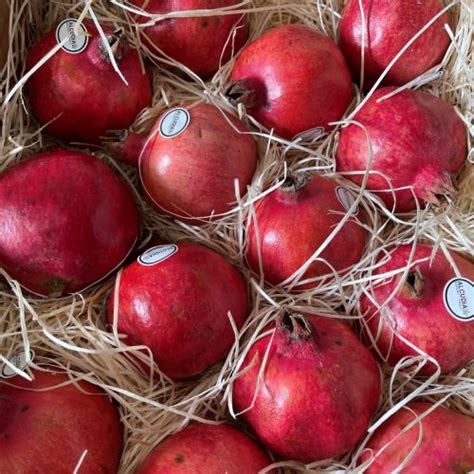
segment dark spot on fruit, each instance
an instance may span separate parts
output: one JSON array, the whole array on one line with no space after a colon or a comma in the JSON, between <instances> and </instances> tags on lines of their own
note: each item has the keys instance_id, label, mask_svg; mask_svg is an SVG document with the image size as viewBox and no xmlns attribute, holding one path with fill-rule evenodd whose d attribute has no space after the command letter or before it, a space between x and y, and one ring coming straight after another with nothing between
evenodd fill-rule
<instances>
[{"instance_id":1,"label":"dark spot on fruit","mask_svg":"<svg viewBox=\"0 0 474 474\"><path fill-rule=\"evenodd\" d=\"M24 412L28 410L29 408L29 406L27 405L23 405L20 410L20 412Z\"/></svg>"},{"instance_id":2,"label":"dark spot on fruit","mask_svg":"<svg viewBox=\"0 0 474 474\"><path fill-rule=\"evenodd\" d=\"M184 456L180 454L175 457L175 462L179 464L183 463L185 458L184 457Z\"/></svg>"},{"instance_id":3,"label":"dark spot on fruit","mask_svg":"<svg viewBox=\"0 0 474 474\"><path fill-rule=\"evenodd\" d=\"M342 346L342 341L340 340L335 340L335 344L340 345L338 346Z\"/></svg>"},{"instance_id":4,"label":"dark spot on fruit","mask_svg":"<svg viewBox=\"0 0 474 474\"><path fill-rule=\"evenodd\" d=\"M203 17L201 20L201 23L204 28L207 28L209 25L209 19L207 17Z\"/></svg>"},{"instance_id":5,"label":"dark spot on fruit","mask_svg":"<svg viewBox=\"0 0 474 474\"><path fill-rule=\"evenodd\" d=\"M11 437L6 433L4 433L4 437L5 439L9 439Z\"/></svg>"}]
</instances>

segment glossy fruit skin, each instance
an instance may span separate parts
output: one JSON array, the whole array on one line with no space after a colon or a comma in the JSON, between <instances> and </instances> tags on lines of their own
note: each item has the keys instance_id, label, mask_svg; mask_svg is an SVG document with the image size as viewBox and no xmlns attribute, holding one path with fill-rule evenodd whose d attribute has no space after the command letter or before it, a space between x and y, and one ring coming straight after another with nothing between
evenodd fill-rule
<instances>
[{"instance_id":1,"label":"glossy fruit skin","mask_svg":"<svg viewBox=\"0 0 474 474\"><path fill-rule=\"evenodd\" d=\"M341 214L348 213L336 196L337 183L331 179L317 175L310 175L308 183L297 190L283 186L261 199L255 206L255 214L256 226L253 217L247 232L248 249L246 254L248 265L259 274L259 246L261 254L264 277L266 281L276 285L288 278L304 264L322 244L341 220ZM320 258L327 260L334 269L338 272L358 262L362 257L366 240L365 230L351 218L345 224L321 254ZM331 270L325 262L314 261L299 281L332 273ZM309 282L295 286L295 289L304 289L314 287L317 283Z\"/></svg>"},{"instance_id":2,"label":"glossy fruit skin","mask_svg":"<svg viewBox=\"0 0 474 474\"><path fill-rule=\"evenodd\" d=\"M237 58L231 74L231 81L241 81L252 94L252 102L247 105L247 112L268 129L274 128L276 134L289 140L301 132L317 127L324 127L326 131L331 128L327 123L341 119L350 102L352 89L350 72L342 54L334 42L327 36L312 28L301 25L281 25L265 33L243 49Z\"/></svg>"},{"instance_id":3,"label":"glossy fruit skin","mask_svg":"<svg viewBox=\"0 0 474 474\"><path fill-rule=\"evenodd\" d=\"M417 244L413 260L428 259L427 261L416 264L411 270L418 270L422 284L416 293L408 286L404 285L387 304L382 311L384 316L403 337L437 360L443 373L448 373L468 363L474 356L474 322L460 321L454 318L447 310L443 300L444 289L449 280L457 276L455 272L441 250L437 252L431 265L429 261L433 251L431 246ZM419 355L418 353L398 338L394 336L388 322L382 320L376 306L364 295L360 300L361 313L366 314L367 328L374 337L378 334L376 345L384 356L389 354L388 363L393 366L403 357ZM391 250L391 255L389 261L375 270L373 274L378 275L406 267L410 258L411 245L402 245ZM401 281L402 275L387 279L385 283L372 287L372 294L378 305L383 305ZM463 277L474 281L474 265L468 260L451 251L451 256ZM434 372L434 364L428 362L420 372L426 376Z\"/></svg>"},{"instance_id":4,"label":"glossy fruit skin","mask_svg":"<svg viewBox=\"0 0 474 474\"><path fill-rule=\"evenodd\" d=\"M466 133L463 123L450 104L441 99L421 91L406 90L378 103L378 99L393 91L394 86L378 89L353 119L365 127L370 138L373 154L371 170L379 172L390 178L394 188L413 185L415 193L423 207L423 200L439 204L436 194L449 194L452 190L452 176L457 174L462 166L466 157ZM336 156L338 172L344 172L366 170L370 158L368 141L364 129L352 124L342 130ZM416 209L416 203L411 190L396 190L396 212L406 212ZM379 175L371 175L368 180L367 189L377 191L390 189L385 179ZM392 209L393 200L391 191L375 193ZM360 185L363 176L351 176L346 177Z\"/></svg>"},{"instance_id":5,"label":"glossy fruit skin","mask_svg":"<svg viewBox=\"0 0 474 474\"><path fill-rule=\"evenodd\" d=\"M442 10L444 4L439 0L396 0L361 0L365 20L363 24L360 8L359 0L348 0L342 15L340 27L339 45L352 71L355 81L360 80L362 41L364 41L364 84L370 86L375 82L393 59L411 38L415 36L430 20ZM419 37L397 61L384 79L384 84L399 85L407 83L441 62L450 42L448 34L444 28L445 23L450 25L449 16L445 13Z\"/></svg>"},{"instance_id":6,"label":"glossy fruit skin","mask_svg":"<svg viewBox=\"0 0 474 474\"><path fill-rule=\"evenodd\" d=\"M192 423L183 430L167 438L156 447L146 459L143 465L138 469L137 474L159 474L163 473L172 474L255 474L273 462L262 449L248 436L227 424L215 425L200 423Z\"/></svg>"},{"instance_id":7,"label":"glossy fruit skin","mask_svg":"<svg viewBox=\"0 0 474 474\"><path fill-rule=\"evenodd\" d=\"M472 447L474 436L474 419L440 406L421 420L423 432L421 444L403 470L395 470L416 445L420 434L420 424L416 423L413 427L393 442L370 466L365 472L369 474L389 474L396 471L404 474L454 474L471 472L474 468L474 451ZM367 447L376 453L399 434L401 430L415 419L415 415L407 409L401 409L379 428L368 442ZM421 402L409 403L408 407L420 416L433 406L429 403ZM368 455L362 459L369 459Z\"/></svg>"},{"instance_id":8,"label":"glossy fruit skin","mask_svg":"<svg viewBox=\"0 0 474 474\"><path fill-rule=\"evenodd\" d=\"M298 320L289 324L285 317L278 320L259 390L252 408L241 415L268 449L282 458L310 462L339 456L352 449L365 433L378 405L381 393L379 368L373 357L346 325L334 319L304 315L305 319L301 324L301 315L293 314ZM251 406L261 365L271 339L271 334L258 340L251 348L241 368L247 368L255 356L254 365L233 383L233 403L236 411L241 411Z\"/></svg>"},{"instance_id":9,"label":"glossy fruit skin","mask_svg":"<svg viewBox=\"0 0 474 474\"><path fill-rule=\"evenodd\" d=\"M43 391L31 391L39 389L46 389L69 381L69 377L63 373L54 374L50 372L33 371L34 379L32 383L18 376L4 381L15 386L7 385L0 380L0 472L12 474L39 474L43 473L68 474L73 472L86 449L87 453L82 463L79 472L86 474L115 474L118 469L122 446L122 428L118 411L101 390L97 387L84 381L78 382L81 391L74 384Z\"/></svg>"},{"instance_id":10,"label":"glossy fruit skin","mask_svg":"<svg viewBox=\"0 0 474 474\"><path fill-rule=\"evenodd\" d=\"M249 300L246 284L241 274L219 254L201 245L188 243L179 243L177 253L163 261L147 267L137 261L125 268L121 275L118 299L118 331L129 336L129 344L145 344L150 348L161 371L173 379L184 379L197 375L226 356L235 339L228 315L230 311L237 327L241 327L249 313ZM109 324L113 323L114 292L109 301Z\"/></svg>"},{"instance_id":11,"label":"glossy fruit skin","mask_svg":"<svg viewBox=\"0 0 474 474\"><path fill-rule=\"evenodd\" d=\"M128 82L128 87L122 80L114 69L106 53L101 50L102 41L97 30L91 21L85 20L84 25L91 36L87 48L79 54L71 54L61 49L38 70L29 80L26 85L26 92L32 112L42 126L50 122L46 127L46 131L51 135L67 142L78 142L99 144L108 131L128 128L142 109L150 105L152 96L150 77L142 68L138 51L129 47L123 37L120 46L123 58L117 62L122 73ZM27 68L30 69L57 44L55 28L42 37L27 55ZM106 35L112 35L112 30L108 27L101 25Z\"/></svg>"},{"instance_id":12,"label":"glossy fruit skin","mask_svg":"<svg viewBox=\"0 0 474 474\"><path fill-rule=\"evenodd\" d=\"M145 190L158 211L179 217L187 220L191 217L206 217L228 211L236 200L234 180L238 178L240 195L244 196L255 171L258 157L256 142L241 122L229 114L226 118L242 133L238 133L228 122L221 111L212 105L200 104L186 108L190 115L189 126L181 133L175 137L167 138L158 133L161 116L149 136L153 139L148 140L140 159L140 176ZM192 219L192 223L201 224L204 222Z\"/></svg>"},{"instance_id":13,"label":"glossy fruit skin","mask_svg":"<svg viewBox=\"0 0 474 474\"><path fill-rule=\"evenodd\" d=\"M64 149L57 149L35 155L16 164L0 175L0 265L25 288L40 295L55 297L80 291L102 279L123 261L132 249L138 237L139 225L138 212L130 189L105 163L90 155Z\"/></svg>"},{"instance_id":14,"label":"glossy fruit skin","mask_svg":"<svg viewBox=\"0 0 474 474\"><path fill-rule=\"evenodd\" d=\"M233 52L237 52L247 40L249 31L246 17L239 14L233 15L223 15L181 18L171 18L160 21L153 26L145 27L144 34L151 45L156 47L175 60L181 63L203 78L207 78L211 76L224 64L229 60ZM144 8L146 12L164 14L176 11L187 11L207 9L216 9L228 7L239 4L239 0L132 0L133 5ZM137 17L137 21L142 22L149 21L147 17ZM237 27L234 40L232 38L233 27Z\"/></svg>"}]
</instances>

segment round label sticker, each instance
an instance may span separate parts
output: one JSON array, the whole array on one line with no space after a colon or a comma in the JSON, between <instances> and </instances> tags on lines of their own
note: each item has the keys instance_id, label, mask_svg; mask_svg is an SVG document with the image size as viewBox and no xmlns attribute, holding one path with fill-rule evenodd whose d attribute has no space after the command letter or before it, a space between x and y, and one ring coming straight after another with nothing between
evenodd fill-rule
<instances>
[{"instance_id":1,"label":"round label sticker","mask_svg":"<svg viewBox=\"0 0 474 474\"><path fill-rule=\"evenodd\" d=\"M339 201L346 211L348 211L356 200L357 198L353 193L352 191L342 186L338 186L336 189L336 195ZM358 211L358 209L357 208L355 211L356 215Z\"/></svg>"},{"instance_id":2,"label":"round label sticker","mask_svg":"<svg viewBox=\"0 0 474 474\"><path fill-rule=\"evenodd\" d=\"M80 23L78 35L75 31L75 27L78 22L76 19L66 19L59 24L56 30L56 38L58 43L62 43L64 39L66 41L61 48L69 54L78 54L85 50L89 41L89 36L87 36L87 30L83 24Z\"/></svg>"},{"instance_id":3,"label":"round label sticker","mask_svg":"<svg viewBox=\"0 0 474 474\"><path fill-rule=\"evenodd\" d=\"M444 303L447 309L452 316L461 321L468 322L474 320L474 283L465 278L453 278L445 285L444 292Z\"/></svg>"},{"instance_id":4,"label":"round label sticker","mask_svg":"<svg viewBox=\"0 0 474 474\"><path fill-rule=\"evenodd\" d=\"M166 138L170 138L178 135L184 131L188 126L190 122L190 114L186 109L182 108L176 108L167 112L162 118L159 125L159 131L162 136Z\"/></svg>"},{"instance_id":5,"label":"round label sticker","mask_svg":"<svg viewBox=\"0 0 474 474\"><path fill-rule=\"evenodd\" d=\"M141 264L145 266L151 266L161 262L165 260L175 254L178 250L178 246L173 244L168 244L162 245L155 246L147 250L141 255L138 257L137 261Z\"/></svg>"},{"instance_id":6,"label":"round label sticker","mask_svg":"<svg viewBox=\"0 0 474 474\"><path fill-rule=\"evenodd\" d=\"M30 350L30 356L27 362L27 353L24 351L22 351L12 354L7 360L20 370L24 370L28 365L30 361L34 359L34 352ZM11 367L4 363L1 373L2 378L8 378L18 375Z\"/></svg>"}]
</instances>

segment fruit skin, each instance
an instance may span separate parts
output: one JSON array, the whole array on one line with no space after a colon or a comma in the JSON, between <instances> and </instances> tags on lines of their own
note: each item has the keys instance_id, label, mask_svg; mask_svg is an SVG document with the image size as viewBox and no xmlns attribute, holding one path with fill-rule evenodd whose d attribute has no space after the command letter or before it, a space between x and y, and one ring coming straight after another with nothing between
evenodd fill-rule
<instances>
[{"instance_id":1,"label":"fruit skin","mask_svg":"<svg viewBox=\"0 0 474 474\"><path fill-rule=\"evenodd\" d=\"M365 127L371 140L373 155L371 170L382 173L391 179L394 188L413 185L416 196L422 200L438 204L437 194L448 194L453 191L452 176L458 173L464 162L467 153L466 144L466 132L462 121L456 114L452 106L443 100L421 91L406 90L377 104L377 99L393 91L394 86L378 89L353 119ZM365 130L355 125L350 125L341 131L336 157L338 172L365 170L369 162L369 146ZM410 190L398 190L396 194L396 212L406 212L416 209L416 202ZM390 189L385 179L378 175L371 175L368 180L367 189L377 191ZM376 192L390 209L394 206L391 192ZM362 176L346 176L359 185L362 181Z\"/></svg>"},{"instance_id":2,"label":"fruit skin","mask_svg":"<svg viewBox=\"0 0 474 474\"><path fill-rule=\"evenodd\" d=\"M351 100L352 89L350 72L342 54L336 45L330 38L316 30L302 25L281 25L269 31L244 48L237 58L230 78L234 83L229 93L230 97L242 102L247 106L247 112L254 117L268 129L274 128L277 135L289 139L302 132L317 127L324 127L326 131L330 129L328 123L341 119Z\"/></svg>"},{"instance_id":3,"label":"fruit skin","mask_svg":"<svg viewBox=\"0 0 474 474\"><path fill-rule=\"evenodd\" d=\"M115 56L120 70L128 82L128 87L122 80L114 69L104 48L97 29L91 21L85 20L84 25L91 36L87 48L80 54L71 54L61 49L38 70L29 80L26 85L26 91L32 112L41 125L51 122L45 129L49 134L68 142L82 142L98 144L108 131L128 128L142 109L150 105L152 96L150 77L142 68L138 51L130 48L124 37L114 34L110 28L102 25L104 32L117 48ZM56 27L41 38L27 55L27 68L31 69L41 58L57 45Z\"/></svg>"},{"instance_id":4,"label":"fruit skin","mask_svg":"<svg viewBox=\"0 0 474 474\"><path fill-rule=\"evenodd\" d=\"M253 407L241 415L264 444L273 452L284 458L306 462L310 462L339 456L352 449L365 433L377 407L381 393L379 368L373 357L345 324L333 319L288 312L279 317L260 386ZM271 339L271 334L258 340L251 348L241 368L246 370L255 357L254 365L233 383L233 402L236 410L241 411L251 406L261 365Z\"/></svg>"},{"instance_id":5,"label":"fruit skin","mask_svg":"<svg viewBox=\"0 0 474 474\"><path fill-rule=\"evenodd\" d=\"M98 387L83 381L77 382L81 390L72 384L57 388L36 392L31 390L46 389L69 381L69 377L64 373L55 374L50 372L33 371L34 379L32 383L18 376L7 381L11 386L5 384L0 380L0 466L0 472L14 474L38 474L43 473L68 474L73 472L85 450L88 450L79 471L84 474L115 474L118 469L122 446L122 428L118 411L105 395Z\"/></svg>"},{"instance_id":6,"label":"fruit skin","mask_svg":"<svg viewBox=\"0 0 474 474\"><path fill-rule=\"evenodd\" d=\"M249 300L246 284L241 274L216 252L198 244L180 243L176 254L152 266L145 266L136 261L125 268L121 275L118 299L118 331L129 336L129 344L145 344L150 348L161 371L173 379L185 379L200 373L226 356L235 339L227 313L231 312L237 328L242 326L249 313ZM109 299L109 324L113 322L114 292Z\"/></svg>"},{"instance_id":7,"label":"fruit skin","mask_svg":"<svg viewBox=\"0 0 474 474\"><path fill-rule=\"evenodd\" d=\"M341 219L341 215L334 212L347 214L346 210L339 201L336 194L337 183L326 177L308 174L292 176L278 189L261 199L255 206L255 217L257 224L257 230L252 217L247 233L248 250L246 256L250 266L257 274L259 270L258 247L260 247L264 276L266 281L276 285L288 278L306 262L327 238ZM366 237L364 229L350 218L319 257L326 259L338 272L356 263L361 259L365 247ZM326 263L316 261L306 271L300 281L332 273ZM295 289L304 289L314 287L318 282L298 285Z\"/></svg>"},{"instance_id":8,"label":"fruit skin","mask_svg":"<svg viewBox=\"0 0 474 474\"><path fill-rule=\"evenodd\" d=\"M171 18L160 21L155 25L144 28L144 33L151 48L156 47L175 60L183 64L201 77L206 78L213 75L219 68L220 64L225 64L230 58L233 50L238 51L247 40L249 31L246 17L242 18L241 14L229 15L178 18ZM150 13L156 13L164 14L176 11L185 11L222 8L237 5L240 0L131 0L134 5L141 7L146 3L145 10ZM233 41L231 32L237 24L236 36ZM149 21L147 17L138 17L137 20L142 22Z\"/></svg>"},{"instance_id":9,"label":"fruit skin","mask_svg":"<svg viewBox=\"0 0 474 474\"><path fill-rule=\"evenodd\" d=\"M448 373L464 365L474 358L474 322L457 321L447 310L443 300L444 288L447 282L457 276L442 251L438 251L431 265L429 260L434 249L430 246L417 244L413 261L426 258L428 261L416 264L404 280L408 280L382 310L385 317L403 337L437 360L443 373ZM393 367L402 357L420 355L397 337L392 337L393 333L389 325L382 320L376 306L366 296L362 296L360 303L362 314L366 314L367 328L374 338L378 335L376 345L384 356L390 353L388 361ZM394 249L388 250L391 254L389 261L375 270L372 274L379 275L406 267L408 263L412 245L402 245ZM386 280L385 284L374 286L371 291L374 299L379 305L383 305L398 285L402 274ZM452 251L451 256L463 277L474 281L474 264ZM428 362L421 371L425 376L434 372L434 365Z\"/></svg>"},{"instance_id":10,"label":"fruit skin","mask_svg":"<svg viewBox=\"0 0 474 474\"><path fill-rule=\"evenodd\" d=\"M474 468L474 451L472 447L474 436L474 420L470 417L439 406L421 421L423 431L421 444L402 472L395 470L416 445L420 434L420 424L416 423L412 428L397 439L375 460L365 472L369 474L389 474L393 472L400 472L404 474L454 474L471 472ZM414 414L406 409L400 409L377 430L367 444L367 448L372 449L374 454L398 435L405 426L412 422L415 418ZM429 403L415 402L407 405L420 416L433 406ZM371 457L367 455L362 459L366 460Z\"/></svg>"},{"instance_id":11,"label":"fruit skin","mask_svg":"<svg viewBox=\"0 0 474 474\"><path fill-rule=\"evenodd\" d=\"M138 236L139 226L138 212L131 192L127 185L117 177L107 165L95 157L66 149L57 149L35 155L9 168L0 175L0 265L26 289L44 296L59 296L80 291L104 277L123 261L133 247Z\"/></svg>"},{"instance_id":12,"label":"fruit skin","mask_svg":"<svg viewBox=\"0 0 474 474\"><path fill-rule=\"evenodd\" d=\"M209 104L199 104L186 109L190 114L190 123L183 133L171 138L166 138L158 133L161 116L151 133L152 139L147 142L140 160L140 174L143 186L158 211L184 218L210 216L213 212L218 214L228 211L236 200L234 179L238 179L240 194L244 195L255 171L258 156L256 143L243 124L230 114L227 118L241 133L236 132L228 122L219 109ZM204 223L194 219L193 223L200 224Z\"/></svg>"},{"instance_id":13,"label":"fruit skin","mask_svg":"<svg viewBox=\"0 0 474 474\"><path fill-rule=\"evenodd\" d=\"M237 474L255 474L273 462L253 440L243 433L227 424L215 425L200 423L192 423L183 430L167 438L156 447L146 459L143 465L138 469L137 474L157 474L166 472L168 474Z\"/></svg>"},{"instance_id":14,"label":"fruit skin","mask_svg":"<svg viewBox=\"0 0 474 474\"><path fill-rule=\"evenodd\" d=\"M442 10L444 4L439 0L425 0L421 2L416 0L361 0L364 16L364 30L360 8L360 0L348 0L341 19L339 45L352 71L354 79L360 81L362 41L364 41L364 65L365 85L370 86L374 83L397 54L432 18ZM393 66L385 78L384 84L399 85L407 83L441 62L450 42L448 34L444 28L446 23L450 26L449 16L445 13L408 48Z\"/></svg>"}]
</instances>

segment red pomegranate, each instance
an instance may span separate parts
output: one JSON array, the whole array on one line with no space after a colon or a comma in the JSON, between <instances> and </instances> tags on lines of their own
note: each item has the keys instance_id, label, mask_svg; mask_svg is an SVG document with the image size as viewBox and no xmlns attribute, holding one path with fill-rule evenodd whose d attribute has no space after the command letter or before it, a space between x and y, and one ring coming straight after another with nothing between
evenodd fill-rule
<instances>
[{"instance_id":1,"label":"red pomegranate","mask_svg":"<svg viewBox=\"0 0 474 474\"><path fill-rule=\"evenodd\" d=\"M27 83L26 92L33 113L41 125L46 125L46 131L53 136L69 142L82 142L98 144L108 131L128 128L142 109L150 105L152 94L149 76L142 67L138 52L128 46L127 40L119 30L114 32L108 27L102 26L117 63L129 85L125 84L114 69L104 44L95 26L91 21L85 20L83 24L86 29L89 38L84 50L73 54L62 48L38 70L33 75ZM58 33L73 27L75 21L69 20L49 32L32 48L27 57L27 68L31 69L58 44L57 36L67 33Z\"/></svg>"},{"instance_id":2,"label":"red pomegranate","mask_svg":"<svg viewBox=\"0 0 474 474\"><path fill-rule=\"evenodd\" d=\"M343 196L351 196L350 192L329 178L306 173L290 175L280 188L267 195L255 205L255 219L252 218L247 234L248 247L247 260L252 269L258 273L260 255L265 280L273 284L278 284L287 279L302 266L327 239L341 219L341 214L346 214L348 202ZM333 268L337 273L358 262L361 258L364 250L366 238L364 229L351 218L343 226L319 256L325 261L314 261L299 280L303 283L295 285L296 289L304 289L315 286L315 282L303 281L331 273Z\"/></svg>"},{"instance_id":3,"label":"red pomegranate","mask_svg":"<svg viewBox=\"0 0 474 474\"><path fill-rule=\"evenodd\" d=\"M376 304L364 295L361 299L361 312L366 314L367 328L375 339L377 346L383 355L388 357L388 361L392 366L404 357L418 355L418 352L394 335L394 331L429 355L437 360L441 367L442 372L450 372L474 359L474 319L462 321L452 316L444 300L445 288L448 282L457 275L442 252L438 251L431 262L433 247L418 243L412 260L416 263L405 276L401 274L386 279L383 283L372 288L370 292ZM389 260L374 271L374 275L381 275L405 268L409 261L411 245L401 245L391 251ZM474 282L474 265L468 260L455 253L450 253L452 258L464 279ZM427 363L422 370L423 375L433 373L433 363ZM472 312L474 305L474 299L469 292L467 306L470 302ZM384 305L381 311L383 318L376 305ZM394 291L401 283L399 290L391 297ZM472 286L468 285L468 292Z\"/></svg>"},{"instance_id":4,"label":"red pomegranate","mask_svg":"<svg viewBox=\"0 0 474 474\"><path fill-rule=\"evenodd\" d=\"M443 2L439 0L368 0L348 0L341 19L339 45L352 70L355 79L360 79L361 69L362 47L364 56L364 75L367 85L372 85L404 46L434 17L443 9ZM384 81L386 84L401 85L414 79L440 62L449 45L449 36L443 25L450 25L449 16L445 13L416 39L391 68ZM363 18L361 14L362 5Z\"/></svg>"},{"instance_id":5,"label":"red pomegranate","mask_svg":"<svg viewBox=\"0 0 474 474\"><path fill-rule=\"evenodd\" d=\"M133 196L127 185L118 178L107 165L92 156L64 149L57 149L36 155L13 166L0 175L0 265L23 286L33 292L46 296L59 296L80 291L105 277L123 261L132 249L138 237L139 219Z\"/></svg>"},{"instance_id":6,"label":"red pomegranate","mask_svg":"<svg viewBox=\"0 0 474 474\"><path fill-rule=\"evenodd\" d=\"M229 210L236 199L235 192L235 179L239 181L239 194L244 195L255 171L257 160L257 144L240 121L229 115L225 116L218 108L207 104L199 104L185 108L175 108L164 113L158 120L140 157L140 175L144 189L158 210L165 213L183 218L205 218L215 213L219 214ZM184 129L180 134L176 128L172 133L178 133L170 137L164 128L182 119ZM195 219L191 222L198 224L203 222Z\"/></svg>"},{"instance_id":7,"label":"red pomegranate","mask_svg":"<svg viewBox=\"0 0 474 474\"><path fill-rule=\"evenodd\" d=\"M159 474L163 473L172 474L256 474L273 462L262 449L250 438L243 433L227 424L215 425L200 423L191 423L188 427L177 433L168 437L156 447L146 459L143 465L138 469L137 474Z\"/></svg>"},{"instance_id":8,"label":"red pomegranate","mask_svg":"<svg viewBox=\"0 0 474 474\"><path fill-rule=\"evenodd\" d=\"M284 138L289 139L302 132L318 127L329 130L329 123L341 119L350 102L352 89L350 72L342 54L331 38L308 26L292 24L279 26L267 32L243 49L237 58L231 76L233 83L228 92L230 100L244 103L249 113L268 129L274 129L276 134Z\"/></svg>"},{"instance_id":9,"label":"red pomegranate","mask_svg":"<svg viewBox=\"0 0 474 474\"><path fill-rule=\"evenodd\" d=\"M250 410L244 412L242 416L265 445L273 452L284 458L309 462L340 456L354 447L366 431L377 407L381 393L379 368L373 357L346 325L334 319L305 315L285 310L278 319L274 335L261 338L251 347L241 368L246 371L233 384L233 401L236 409L242 411L252 406ZM260 373L262 363L270 343L265 369ZM261 377L257 392L257 380Z\"/></svg>"},{"instance_id":10,"label":"red pomegranate","mask_svg":"<svg viewBox=\"0 0 474 474\"><path fill-rule=\"evenodd\" d=\"M439 406L423 418L405 433L401 433L403 429L432 407L431 403L415 402L400 410L385 422L375 433L369 441L367 448L371 449L375 458L373 462L365 472L369 474L386 474L397 472L422 474L441 473L445 474L468 473L474 471L474 451L472 447L474 436L474 419L470 417ZM396 470L405 459L409 459L402 471ZM367 460L371 457L367 453L362 459ZM415 453L410 457L410 452L416 448ZM417 448L420 435L422 441Z\"/></svg>"},{"instance_id":11,"label":"red pomegranate","mask_svg":"<svg viewBox=\"0 0 474 474\"><path fill-rule=\"evenodd\" d=\"M198 16L182 18L169 18L158 22L153 26L144 27L144 34L149 43L168 56L184 65L200 76L206 78L214 74L220 66L228 61L233 53L239 50L248 38L248 25L245 16L239 14L227 15L203 16ZM240 0L132 0L132 3L142 8L148 13L159 14L166 14L171 12L228 8L239 4ZM138 17L139 22L149 22L149 17Z\"/></svg>"},{"instance_id":12,"label":"red pomegranate","mask_svg":"<svg viewBox=\"0 0 474 474\"><path fill-rule=\"evenodd\" d=\"M379 88L355 116L354 120L363 125L365 130L358 125L352 124L342 130L337 151L337 167L339 172L365 171L369 165L370 151L366 130L370 139L373 155L371 166L372 171L381 173L389 179L394 188L413 186L414 194L423 201L439 204L438 196L448 194L453 191L452 177L458 173L464 162L466 155L466 133L463 123L450 104L439 98L421 91L405 90L379 103L378 99L392 92L395 87ZM386 179L378 174L369 175L367 188L373 191L391 208L394 203L390 187ZM396 212L407 212L416 208L416 202L412 192L408 189L401 189L396 192ZM347 177L360 185L362 181L362 175Z\"/></svg>"},{"instance_id":13,"label":"red pomegranate","mask_svg":"<svg viewBox=\"0 0 474 474\"><path fill-rule=\"evenodd\" d=\"M54 374L49 372L33 371L34 379L31 383L18 376L8 380L8 385L0 380L0 472L21 474L40 473L73 473L79 465L81 458L85 454L78 472L85 474L93 474L97 473L112 474L117 473L122 447L122 428L118 412L102 391L95 386L84 381L57 387L70 381L65 373Z\"/></svg>"},{"instance_id":14,"label":"red pomegranate","mask_svg":"<svg viewBox=\"0 0 474 474\"><path fill-rule=\"evenodd\" d=\"M200 373L226 356L234 341L235 337L229 317L230 313L238 329L242 326L249 313L249 300L245 281L239 272L217 253L201 245L181 242L179 245L168 244L153 247L140 256L137 261L126 267L121 276L118 291L118 331L127 335L129 344L143 344L149 347L161 371L173 379L184 379ZM113 323L114 299L113 293L109 302L109 323Z\"/></svg>"}]
</instances>

